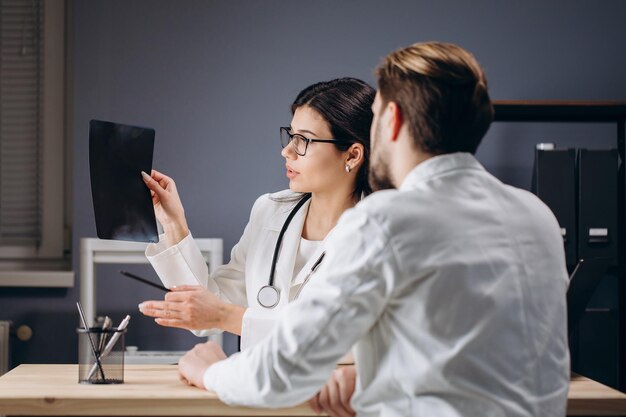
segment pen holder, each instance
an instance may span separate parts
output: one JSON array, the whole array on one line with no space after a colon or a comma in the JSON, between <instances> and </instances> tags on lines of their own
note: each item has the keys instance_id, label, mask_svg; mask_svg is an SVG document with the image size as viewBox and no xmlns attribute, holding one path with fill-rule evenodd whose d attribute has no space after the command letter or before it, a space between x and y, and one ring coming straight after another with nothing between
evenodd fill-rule
<instances>
[{"instance_id":1,"label":"pen holder","mask_svg":"<svg viewBox=\"0 0 626 417\"><path fill-rule=\"evenodd\" d=\"M104 330L99 327L93 327L88 330L81 328L77 329L79 345L79 355L78 359L79 371L79 383L88 384L119 384L124 382L124 336L126 329L120 330L113 328Z\"/></svg>"}]
</instances>

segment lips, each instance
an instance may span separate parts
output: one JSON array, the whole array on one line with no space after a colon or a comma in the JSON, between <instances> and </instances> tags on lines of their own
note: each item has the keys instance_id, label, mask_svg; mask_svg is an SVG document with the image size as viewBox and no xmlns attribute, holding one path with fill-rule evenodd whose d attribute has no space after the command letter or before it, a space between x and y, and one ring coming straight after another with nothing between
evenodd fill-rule
<instances>
[{"instance_id":1,"label":"lips","mask_svg":"<svg viewBox=\"0 0 626 417\"><path fill-rule=\"evenodd\" d=\"M296 177L299 173L287 165L286 166L286 176L290 179L292 179Z\"/></svg>"}]
</instances>

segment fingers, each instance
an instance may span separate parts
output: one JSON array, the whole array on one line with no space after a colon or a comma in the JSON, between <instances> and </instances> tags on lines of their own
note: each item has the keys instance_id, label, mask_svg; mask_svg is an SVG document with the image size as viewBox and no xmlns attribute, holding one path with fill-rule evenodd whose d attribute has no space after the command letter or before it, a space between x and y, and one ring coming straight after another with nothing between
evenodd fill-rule
<instances>
[{"instance_id":1,"label":"fingers","mask_svg":"<svg viewBox=\"0 0 626 417\"><path fill-rule=\"evenodd\" d=\"M179 372L179 381L186 385L191 385L191 383Z\"/></svg>"},{"instance_id":2,"label":"fingers","mask_svg":"<svg viewBox=\"0 0 626 417\"><path fill-rule=\"evenodd\" d=\"M320 414L322 411L322 409L319 403L319 393L309 400L309 404L312 409L315 413Z\"/></svg>"},{"instance_id":3,"label":"fingers","mask_svg":"<svg viewBox=\"0 0 626 417\"><path fill-rule=\"evenodd\" d=\"M171 178L156 170L152 169L151 173L151 177L155 180L160 182L160 181L164 179L171 180Z\"/></svg>"},{"instance_id":4,"label":"fingers","mask_svg":"<svg viewBox=\"0 0 626 417\"><path fill-rule=\"evenodd\" d=\"M355 389L355 374L354 369L338 369L333 373L333 378L337 383L339 390L339 400L345 410L352 416L355 412L350 405L350 401Z\"/></svg>"},{"instance_id":5,"label":"fingers","mask_svg":"<svg viewBox=\"0 0 626 417\"><path fill-rule=\"evenodd\" d=\"M147 301L139 304L139 311L143 314L150 317L159 318L181 318L177 315L181 310L182 307L179 306L178 303L166 301Z\"/></svg>"},{"instance_id":6,"label":"fingers","mask_svg":"<svg viewBox=\"0 0 626 417\"><path fill-rule=\"evenodd\" d=\"M350 379L341 372L335 371L327 383L318 395L318 399L319 405L323 411L334 417L351 417L355 414L349 404L354 388L350 386Z\"/></svg>"},{"instance_id":7,"label":"fingers","mask_svg":"<svg viewBox=\"0 0 626 417\"><path fill-rule=\"evenodd\" d=\"M175 286L171 288L170 287L171 292L175 292L194 291L200 291L204 289L204 287L199 285L182 285L180 286Z\"/></svg>"},{"instance_id":8,"label":"fingers","mask_svg":"<svg viewBox=\"0 0 626 417\"><path fill-rule=\"evenodd\" d=\"M170 288L170 291L165 295L164 300L175 303L181 303L190 301L192 299L193 295L200 291L206 290L202 286L195 287L191 287L187 286L186 289L178 289L183 287Z\"/></svg>"},{"instance_id":9,"label":"fingers","mask_svg":"<svg viewBox=\"0 0 626 417\"><path fill-rule=\"evenodd\" d=\"M171 327L178 328L187 329L186 323L178 319L177 319L155 318L155 322L159 325L166 327Z\"/></svg>"},{"instance_id":10,"label":"fingers","mask_svg":"<svg viewBox=\"0 0 626 417\"><path fill-rule=\"evenodd\" d=\"M151 170L151 175L150 177L156 181L162 188L168 190L177 188L176 187L175 182L172 178L161 173L155 170Z\"/></svg>"},{"instance_id":11,"label":"fingers","mask_svg":"<svg viewBox=\"0 0 626 417\"><path fill-rule=\"evenodd\" d=\"M320 391L317 395L317 398L320 409L327 412L328 407L329 409L328 398L328 382Z\"/></svg>"},{"instance_id":12,"label":"fingers","mask_svg":"<svg viewBox=\"0 0 626 417\"><path fill-rule=\"evenodd\" d=\"M159 182L155 180L142 170L142 177L147 187L152 191L160 198L166 197L166 191Z\"/></svg>"}]
</instances>

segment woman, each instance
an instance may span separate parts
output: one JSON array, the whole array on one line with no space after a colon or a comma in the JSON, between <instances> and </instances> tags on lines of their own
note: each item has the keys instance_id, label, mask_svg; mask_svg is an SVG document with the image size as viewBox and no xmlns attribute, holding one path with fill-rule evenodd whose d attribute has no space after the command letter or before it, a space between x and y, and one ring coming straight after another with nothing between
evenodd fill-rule
<instances>
[{"instance_id":1,"label":"woman","mask_svg":"<svg viewBox=\"0 0 626 417\"><path fill-rule=\"evenodd\" d=\"M147 257L166 286L183 283L197 284L193 286L178 286L165 296L165 301L146 301L140 305L140 311L162 325L189 329L200 335L208 335L207 329L223 330L240 335L242 350L254 345L268 333L285 305L296 298L312 275L316 266L323 262L324 240L343 212L352 207L365 195L371 192L368 182L369 133L372 117L371 106L376 92L362 81L350 77L315 84L303 90L291 106L293 117L290 128L281 128L282 155L286 161L286 174L289 179L289 190L261 196L254 204L249 221L239 242L232 250L230 261L209 275L207 266L188 229L183 208L172 179L156 171L150 176L144 173L144 180L151 191L156 215L164 230L159 243L149 245L146 251Z\"/></svg>"}]
</instances>

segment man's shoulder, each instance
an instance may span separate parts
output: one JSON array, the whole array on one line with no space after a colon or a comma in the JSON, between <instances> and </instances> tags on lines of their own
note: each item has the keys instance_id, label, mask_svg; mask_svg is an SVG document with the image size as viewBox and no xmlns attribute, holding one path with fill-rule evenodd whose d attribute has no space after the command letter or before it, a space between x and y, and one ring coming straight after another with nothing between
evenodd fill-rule
<instances>
[{"instance_id":1,"label":"man's shoulder","mask_svg":"<svg viewBox=\"0 0 626 417\"><path fill-rule=\"evenodd\" d=\"M375 192L366 197L357 204L356 208L373 215L387 215L410 206L413 211L417 208L421 207L425 207L431 202L435 202L431 194L420 193L413 190L406 191L406 190L401 191L396 189L389 189Z\"/></svg>"},{"instance_id":2,"label":"man's shoulder","mask_svg":"<svg viewBox=\"0 0 626 417\"><path fill-rule=\"evenodd\" d=\"M376 191L360 201L353 209L349 210L352 216L359 216L373 220L380 225L387 225L391 223L402 221L406 212L405 207L415 207L420 205L415 203L415 196L403 191L399 191L395 189ZM413 211L413 215L417 214ZM387 227L382 228L387 229Z\"/></svg>"}]
</instances>

